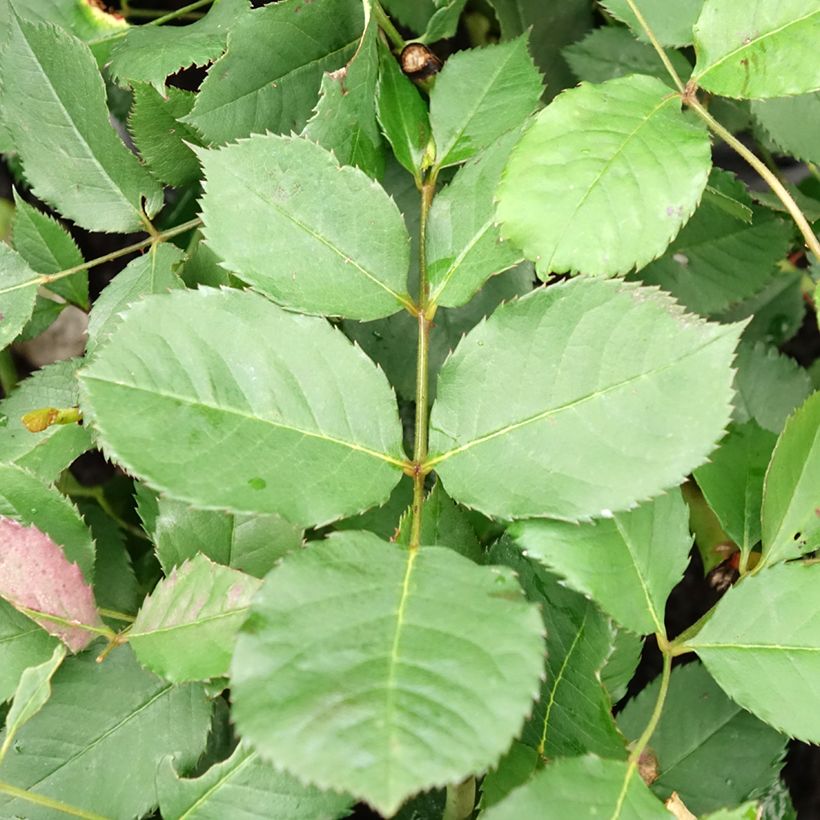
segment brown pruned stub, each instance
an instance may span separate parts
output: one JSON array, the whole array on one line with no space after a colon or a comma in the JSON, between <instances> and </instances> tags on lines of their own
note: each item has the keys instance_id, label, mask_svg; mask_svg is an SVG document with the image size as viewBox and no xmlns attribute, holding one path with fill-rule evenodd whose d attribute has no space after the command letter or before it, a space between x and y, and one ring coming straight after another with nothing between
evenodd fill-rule
<instances>
[{"instance_id":1,"label":"brown pruned stub","mask_svg":"<svg viewBox=\"0 0 820 820\"><path fill-rule=\"evenodd\" d=\"M441 60L426 46L420 43L408 43L401 52L400 61L402 70L411 80L424 80L438 73L442 66Z\"/></svg>"}]
</instances>

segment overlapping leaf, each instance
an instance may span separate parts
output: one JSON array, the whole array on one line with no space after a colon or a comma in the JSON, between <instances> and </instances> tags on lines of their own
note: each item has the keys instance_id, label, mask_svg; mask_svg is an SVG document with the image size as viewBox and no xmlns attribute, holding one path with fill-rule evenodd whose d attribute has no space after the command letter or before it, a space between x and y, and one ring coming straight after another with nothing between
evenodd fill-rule
<instances>
[{"instance_id":1,"label":"overlapping leaf","mask_svg":"<svg viewBox=\"0 0 820 820\"><path fill-rule=\"evenodd\" d=\"M2 646L2 663L0 663L0 701L4 702L12 696L18 684L21 675L25 669L46 662L58 644L57 639L51 636L29 618L20 613L4 600L0 600L0 642Z\"/></svg>"},{"instance_id":2,"label":"overlapping leaf","mask_svg":"<svg viewBox=\"0 0 820 820\"><path fill-rule=\"evenodd\" d=\"M527 783L515 790L504 800L484 813L485 820L518 820L537 817L543 820L559 820L593 814L612 818L612 820L667 820L670 816L662 803L653 796L638 775L628 767L626 762L602 759L589 755L584 757L560 758L550 764Z\"/></svg>"},{"instance_id":3,"label":"overlapping leaf","mask_svg":"<svg viewBox=\"0 0 820 820\"><path fill-rule=\"evenodd\" d=\"M15 463L29 470L45 481L53 481L73 460L93 445L89 430L78 424L52 425L39 432L33 433L23 425L22 418L26 413L43 408L68 408L76 406L79 399L75 373L81 362L78 358L46 366L19 384L14 392L0 403L0 462Z\"/></svg>"},{"instance_id":4,"label":"overlapping leaf","mask_svg":"<svg viewBox=\"0 0 820 820\"><path fill-rule=\"evenodd\" d=\"M110 337L122 320L122 315L130 304L149 294L158 294L185 288L175 269L180 267L183 256L182 252L173 245L165 243L153 247L149 252L131 261L102 292L95 302L89 315L86 351L88 356Z\"/></svg>"},{"instance_id":5,"label":"overlapping leaf","mask_svg":"<svg viewBox=\"0 0 820 820\"><path fill-rule=\"evenodd\" d=\"M263 761L249 748L240 745L228 759L211 767L207 772L196 778L182 778L176 772L172 758L167 758L158 770L157 781L160 809L165 820L219 820L242 813L248 816L274 817L278 820L333 820L344 815L351 801L347 796L331 793L323 793L313 787L305 786L292 776L277 770Z\"/></svg>"},{"instance_id":6,"label":"overlapping leaf","mask_svg":"<svg viewBox=\"0 0 820 820\"><path fill-rule=\"evenodd\" d=\"M324 0L312 3L290 0L256 9L245 15L229 34L227 53L214 64L203 84L192 112L184 119L203 134L210 143L220 144L256 133L301 131L316 103L323 73L340 69L350 59L360 40L363 27L362 3L358 0Z\"/></svg>"},{"instance_id":7,"label":"overlapping leaf","mask_svg":"<svg viewBox=\"0 0 820 820\"><path fill-rule=\"evenodd\" d=\"M202 510L169 498L161 497L158 502L158 515L152 537L156 545L157 557L166 572L201 553L217 563L232 567L259 578L263 577L283 555L299 547L302 543L303 531L276 515L237 515L215 510Z\"/></svg>"},{"instance_id":8,"label":"overlapping leaf","mask_svg":"<svg viewBox=\"0 0 820 820\"><path fill-rule=\"evenodd\" d=\"M460 169L450 184L436 196L431 207L426 232L426 247L430 303L450 307L459 306L469 301L489 277L505 270L521 261L521 254L509 244L501 242L495 222L495 190L511 150L521 135L516 130L498 139L494 145Z\"/></svg>"},{"instance_id":9,"label":"overlapping leaf","mask_svg":"<svg viewBox=\"0 0 820 820\"><path fill-rule=\"evenodd\" d=\"M702 463L721 435L729 416L732 355L741 327L710 324L684 313L664 294L614 281L579 279L542 290L502 307L467 336L441 370L431 421L429 461L453 499L488 514L505 517L547 516L572 521L623 510L680 483L690 470Z\"/></svg>"},{"instance_id":10,"label":"overlapping leaf","mask_svg":"<svg viewBox=\"0 0 820 820\"><path fill-rule=\"evenodd\" d=\"M741 204L752 208L753 214L751 224L727 212L723 201L712 197L705 197L691 220L672 243L664 255L640 271L638 276L644 283L660 285L690 310L712 316L761 291L767 284L780 275L776 264L785 258L792 243L792 227L767 209L752 204L744 186L725 172L713 172L710 183L719 194L726 194Z\"/></svg>"},{"instance_id":11,"label":"overlapping leaf","mask_svg":"<svg viewBox=\"0 0 820 820\"><path fill-rule=\"evenodd\" d=\"M235 720L240 734L264 757L316 786L347 791L390 816L409 795L439 784L454 783L495 763L517 733L538 689L543 661L542 627L536 609L526 603L509 569L479 567L448 549L426 546L414 552L385 543L370 533L339 533L289 558L268 575L238 641L230 673Z\"/></svg>"},{"instance_id":12,"label":"overlapping leaf","mask_svg":"<svg viewBox=\"0 0 820 820\"><path fill-rule=\"evenodd\" d=\"M679 491L675 490L629 512L617 513L580 526L559 521L527 521L516 523L509 533L528 554L568 580L569 585L594 599L622 625L639 634L664 631L664 613L666 600L673 587L680 581L687 564L691 541L688 530L688 511Z\"/></svg>"},{"instance_id":13,"label":"overlapping leaf","mask_svg":"<svg viewBox=\"0 0 820 820\"><path fill-rule=\"evenodd\" d=\"M17 336L29 320L34 309L37 293L38 277L21 256L4 243L0 243L0 299L2 299L2 318L0 318L0 349L7 347Z\"/></svg>"},{"instance_id":14,"label":"overlapping leaf","mask_svg":"<svg viewBox=\"0 0 820 820\"><path fill-rule=\"evenodd\" d=\"M110 68L114 79L121 83L149 83L160 93L165 93L165 78L187 66L196 65L201 66L217 58L224 51L229 31L249 8L248 0L215 0L214 4L203 18L183 27L138 26L130 28L114 49L111 56Z\"/></svg>"},{"instance_id":15,"label":"overlapping leaf","mask_svg":"<svg viewBox=\"0 0 820 820\"><path fill-rule=\"evenodd\" d=\"M50 658L41 664L27 668L22 674L14 696L14 700L6 718L2 746L0 746L0 762L8 751L15 736L21 727L37 713L48 700L51 694L51 679L66 656L65 647L60 643L54 650Z\"/></svg>"},{"instance_id":16,"label":"overlapping leaf","mask_svg":"<svg viewBox=\"0 0 820 820\"><path fill-rule=\"evenodd\" d=\"M706 625L687 645L698 653L712 676L734 701L777 729L793 737L816 743L820 740L820 697L813 683L820 674L820 600L816 594L820 577L820 565L778 564L763 570L729 590Z\"/></svg>"},{"instance_id":17,"label":"overlapping leaf","mask_svg":"<svg viewBox=\"0 0 820 820\"><path fill-rule=\"evenodd\" d=\"M262 297L251 293L205 289L148 297L132 307L109 341L80 373L81 405L107 451L134 474L158 489L199 506L221 507L237 512L278 513L295 524L320 524L382 502L398 481L404 461L396 403L384 377L365 356L323 320L287 313Z\"/></svg>"},{"instance_id":18,"label":"overlapping leaf","mask_svg":"<svg viewBox=\"0 0 820 820\"><path fill-rule=\"evenodd\" d=\"M227 674L236 634L245 618L251 598L257 590L260 582L251 576L214 563L201 554L170 571L167 578L162 580L143 604L129 633L129 641L139 661L161 677L176 683L193 680L202 680Z\"/></svg>"},{"instance_id":19,"label":"overlapping leaf","mask_svg":"<svg viewBox=\"0 0 820 820\"><path fill-rule=\"evenodd\" d=\"M52 274L81 265L84 260L73 238L57 221L30 205L14 191L15 211L13 231L14 248L38 274ZM85 270L72 275L49 283L48 289L85 310L89 309L88 275Z\"/></svg>"},{"instance_id":20,"label":"overlapping leaf","mask_svg":"<svg viewBox=\"0 0 820 820\"><path fill-rule=\"evenodd\" d=\"M0 515L16 519L26 525L33 524L59 545L68 561L78 565L88 583L93 580L94 546L89 530L69 500L30 472L14 464L0 464Z\"/></svg>"},{"instance_id":21,"label":"overlapping leaf","mask_svg":"<svg viewBox=\"0 0 820 820\"><path fill-rule=\"evenodd\" d=\"M200 139L192 127L179 120L192 110L195 99L195 94L174 88L166 88L165 97L148 85L136 84L133 90L134 102L129 116L128 125L138 151L151 172L160 180L170 185L181 186L194 181L201 175L200 165L190 145L200 145Z\"/></svg>"},{"instance_id":22,"label":"overlapping leaf","mask_svg":"<svg viewBox=\"0 0 820 820\"><path fill-rule=\"evenodd\" d=\"M808 162L820 163L820 91L810 94L753 102L751 108L754 117L763 127L774 142L783 152Z\"/></svg>"},{"instance_id":23,"label":"overlapping leaf","mask_svg":"<svg viewBox=\"0 0 820 820\"><path fill-rule=\"evenodd\" d=\"M502 236L521 248L542 276L552 272L582 272L595 275L621 274L643 266L662 253L694 211L706 184L711 162L707 130L682 114L679 97L657 78L638 75L615 79L598 86L584 84L564 94L542 111L513 151L499 190L498 216L502 224Z\"/></svg>"},{"instance_id":24,"label":"overlapping leaf","mask_svg":"<svg viewBox=\"0 0 820 820\"><path fill-rule=\"evenodd\" d=\"M320 99L315 112L303 131L303 135L334 153L340 164L357 166L373 178L380 178L384 170L385 156L376 115L375 93L379 72L379 49L378 26L371 16L356 52L346 66L337 71L325 74L322 80Z\"/></svg>"},{"instance_id":25,"label":"overlapping leaf","mask_svg":"<svg viewBox=\"0 0 820 820\"><path fill-rule=\"evenodd\" d=\"M448 59L430 94L430 122L436 147L436 166L441 167L459 164L489 146L506 132L520 125L534 109L542 92L541 78L528 52L526 35L506 43L458 52Z\"/></svg>"},{"instance_id":26,"label":"overlapping leaf","mask_svg":"<svg viewBox=\"0 0 820 820\"><path fill-rule=\"evenodd\" d=\"M11 519L0 516L0 596L31 618L49 633L59 638L75 653L84 648L96 637L95 630L103 627L94 602L93 592L78 566L68 560L60 547L39 529L33 526L26 527Z\"/></svg>"},{"instance_id":27,"label":"overlapping leaf","mask_svg":"<svg viewBox=\"0 0 820 820\"><path fill-rule=\"evenodd\" d=\"M820 62L816 58L815 48L820 34L820 0L789 0L773 3L768 0L751 0L741 5L731 0L707 0L695 27L695 46L697 57L693 78L697 84L708 91L730 97L752 99L772 98L805 93L820 89Z\"/></svg>"},{"instance_id":28,"label":"overlapping leaf","mask_svg":"<svg viewBox=\"0 0 820 820\"><path fill-rule=\"evenodd\" d=\"M637 41L627 29L613 26L594 29L582 40L564 49L563 55L579 80L595 83L601 83L614 78L634 74L648 74L668 83L669 76L657 53L650 45ZM670 51L668 55L673 66L681 77L685 78L691 72L691 65L680 52Z\"/></svg>"},{"instance_id":29,"label":"overlapping leaf","mask_svg":"<svg viewBox=\"0 0 820 820\"><path fill-rule=\"evenodd\" d=\"M661 44L665 46L679 46L690 45L693 41L693 28L698 19L705 0L676 0L672 5L663 0L637 0L636 4L645 20ZM602 5L617 18L627 23L631 29L640 39L648 42L648 37L626 0L603 0Z\"/></svg>"},{"instance_id":30,"label":"overlapping leaf","mask_svg":"<svg viewBox=\"0 0 820 820\"><path fill-rule=\"evenodd\" d=\"M601 681L600 673L612 649L615 631L612 624L591 600L561 584L559 579L522 555L512 542L504 537L491 548L488 561L506 565L514 569L529 599L540 606L547 637L546 674L540 697L522 734L520 741L536 750L540 759L579 755L589 752L605 757L626 758L625 741L616 728L611 712L612 705Z\"/></svg>"},{"instance_id":31,"label":"overlapping leaf","mask_svg":"<svg viewBox=\"0 0 820 820\"><path fill-rule=\"evenodd\" d=\"M430 138L430 127L428 110L418 90L404 74L388 48L381 45L379 52L379 63L380 67L376 101L379 122L396 158L406 169L419 178Z\"/></svg>"},{"instance_id":32,"label":"overlapping leaf","mask_svg":"<svg viewBox=\"0 0 820 820\"><path fill-rule=\"evenodd\" d=\"M11 22L10 39L2 54L4 76L17 78L15 82L3 82L0 104L4 109L15 112L6 124L25 164L26 174L36 195L82 226L90 230L128 232L141 227L140 210L143 206L150 217L162 203L161 189L124 145L109 124L104 85L89 47L56 26L34 24L15 17Z\"/></svg>"},{"instance_id":33,"label":"overlapping leaf","mask_svg":"<svg viewBox=\"0 0 820 820\"><path fill-rule=\"evenodd\" d=\"M239 277L283 305L299 311L361 319L373 319L389 315L412 304L407 292L408 240L400 212L381 187L356 168L340 167L331 153L306 139L263 135L201 155L206 177L206 194L202 201L205 236L210 246ZM241 199L243 207L238 211L233 204Z\"/></svg>"},{"instance_id":34,"label":"overlapping leaf","mask_svg":"<svg viewBox=\"0 0 820 820\"><path fill-rule=\"evenodd\" d=\"M120 647L98 665L93 652L67 659L52 680L52 696L42 709L18 732L14 754L8 754L0 766L0 779L24 791L58 800L93 814L108 817L132 817L147 814L157 805L156 771L161 759L173 753L181 767L192 767L204 749L210 720L210 705L200 684L188 684L176 688L142 669L128 647ZM52 820L55 809L0 793L0 812L4 816L19 816L37 820Z\"/></svg>"},{"instance_id":35,"label":"overlapping leaf","mask_svg":"<svg viewBox=\"0 0 820 820\"><path fill-rule=\"evenodd\" d=\"M820 548L820 392L815 392L789 419L775 447L765 479L762 508L763 559L769 563L780 561Z\"/></svg>"},{"instance_id":36,"label":"overlapping leaf","mask_svg":"<svg viewBox=\"0 0 820 820\"><path fill-rule=\"evenodd\" d=\"M781 765L786 739L776 731L747 712L727 697L701 664L693 663L673 670L668 693L660 720L651 740L651 748L658 765L657 779L652 785L653 790L662 800L677 792L690 810L698 815L740 803L763 785L774 780ZM659 680L655 681L630 701L618 718L619 725L629 740L636 740L647 725L658 696Z\"/></svg>"},{"instance_id":37,"label":"overlapping leaf","mask_svg":"<svg viewBox=\"0 0 820 820\"><path fill-rule=\"evenodd\" d=\"M761 428L753 421L742 425L732 427L726 437L707 463L698 468L694 475L710 506L720 521L722 527L746 556L760 539L760 515L763 491L763 480L777 438L775 434Z\"/></svg>"}]
</instances>

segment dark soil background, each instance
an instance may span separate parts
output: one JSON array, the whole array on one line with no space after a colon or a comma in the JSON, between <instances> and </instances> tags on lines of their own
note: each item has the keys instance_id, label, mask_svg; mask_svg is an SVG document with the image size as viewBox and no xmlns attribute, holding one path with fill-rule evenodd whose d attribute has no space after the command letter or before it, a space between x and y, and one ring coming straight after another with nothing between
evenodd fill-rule
<instances>
[{"instance_id":1,"label":"dark soil background","mask_svg":"<svg viewBox=\"0 0 820 820\"><path fill-rule=\"evenodd\" d=\"M782 775L789 789L800 820L820 819L820 747L791 741ZM705 576L699 554L695 548L685 577L672 593L667 606L667 624L670 635L676 635L695 621L713 605L720 596ZM820 335L813 312L807 310L804 323L798 334L783 347L782 351L806 367L820 357ZM143 238L142 233L129 236L92 233L73 227L72 232L86 259L95 258ZM649 638L636 674L621 705L661 672L661 657L653 638ZM83 484L97 484L110 480L116 472L97 454L87 454L74 465L75 474ZM126 256L94 268L88 273L92 300L133 257ZM720 146L715 153L715 163L736 173L752 187L763 189L763 185L736 155ZM172 80L172 84L194 91L205 76L205 68L182 72ZM177 9L187 4L181 0L131 0L130 9ZM18 185L12 170L0 161L0 198L11 199L12 184ZM454 39L435 46L442 59L454 50L470 47L465 32L459 31ZM802 179L802 167L787 160L780 170L794 180ZM120 11L119 1L88 0L113 12ZM14 355L21 378L32 369L23 358ZM354 812L354 818L378 818L366 808L360 807ZM254 6L264 5L271 0L251 0ZM27 191L21 190L24 197L34 201Z\"/></svg>"}]
</instances>

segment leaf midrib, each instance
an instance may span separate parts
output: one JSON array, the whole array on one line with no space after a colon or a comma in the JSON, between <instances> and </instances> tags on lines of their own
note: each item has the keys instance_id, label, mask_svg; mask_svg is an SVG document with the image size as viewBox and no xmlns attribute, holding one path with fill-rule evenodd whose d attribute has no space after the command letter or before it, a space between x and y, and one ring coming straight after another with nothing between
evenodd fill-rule
<instances>
[{"instance_id":1,"label":"leaf midrib","mask_svg":"<svg viewBox=\"0 0 820 820\"><path fill-rule=\"evenodd\" d=\"M711 345L723 340L726 334L720 334L677 358L659 367L641 373L558 406L537 413L518 421L477 437L463 444L428 459L424 467L431 467L471 448L524 427L529 424L538 422L630 385L644 378L652 377L674 367L700 353ZM446 432L431 426L443 435L447 435Z\"/></svg>"},{"instance_id":2,"label":"leaf midrib","mask_svg":"<svg viewBox=\"0 0 820 820\"><path fill-rule=\"evenodd\" d=\"M172 400L190 406L194 406L235 416L257 423L265 424L273 427L349 448L386 462L401 469L407 466L408 462L389 455L349 441L325 434L308 430L260 416L242 412L238 409L222 405L215 405L196 398L189 397L152 389L85 373L82 377L86 382L91 382L122 387L142 393L146 393L156 397Z\"/></svg>"},{"instance_id":3,"label":"leaf midrib","mask_svg":"<svg viewBox=\"0 0 820 820\"><path fill-rule=\"evenodd\" d=\"M185 820L195 813L197 809L207 802L214 792L218 791L223 785L241 771L246 766L257 759L256 752L250 752L246 757L235 766L229 769L227 773L218 778L219 779L186 809L184 813L179 816L178 820Z\"/></svg>"}]
</instances>

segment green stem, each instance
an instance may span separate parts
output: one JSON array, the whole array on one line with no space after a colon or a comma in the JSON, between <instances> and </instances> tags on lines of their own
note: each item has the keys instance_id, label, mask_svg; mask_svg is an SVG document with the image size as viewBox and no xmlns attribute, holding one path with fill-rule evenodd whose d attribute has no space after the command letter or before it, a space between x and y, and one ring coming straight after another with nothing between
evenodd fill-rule
<instances>
[{"instance_id":1,"label":"green stem","mask_svg":"<svg viewBox=\"0 0 820 820\"><path fill-rule=\"evenodd\" d=\"M815 257L820 261L820 244L805 216L789 192L775 174L758 157L716 120L709 113L693 95L687 98L686 102L706 123L711 130L742 157L764 180L783 204L796 224L802 235L806 245Z\"/></svg>"},{"instance_id":2,"label":"green stem","mask_svg":"<svg viewBox=\"0 0 820 820\"><path fill-rule=\"evenodd\" d=\"M196 2L191 3L179 9L172 11L154 19L145 24L147 26L164 25L163 24L187 15L191 12L208 5L214 2L214 0L196 0ZM88 41L88 45L91 46L104 42L120 39L126 35L129 30L129 28L117 30Z\"/></svg>"},{"instance_id":3,"label":"green stem","mask_svg":"<svg viewBox=\"0 0 820 820\"><path fill-rule=\"evenodd\" d=\"M116 638L117 633L105 626L98 627L68 619L49 613L31 609L16 604L15 608L20 612L35 621L45 621L58 624L67 628L79 629L108 638L110 640Z\"/></svg>"},{"instance_id":4,"label":"green stem","mask_svg":"<svg viewBox=\"0 0 820 820\"><path fill-rule=\"evenodd\" d=\"M442 820L465 820L471 816L475 804L476 782L474 777L470 777L459 784L447 786L445 807L442 816Z\"/></svg>"},{"instance_id":5,"label":"green stem","mask_svg":"<svg viewBox=\"0 0 820 820\"><path fill-rule=\"evenodd\" d=\"M107 820L104 816L93 813L34 792L18 788L10 784L0 782L0 792L24 801L51 809L67 815L83 818L87 820Z\"/></svg>"},{"instance_id":6,"label":"green stem","mask_svg":"<svg viewBox=\"0 0 820 820\"><path fill-rule=\"evenodd\" d=\"M103 608L97 608L101 616L106 617L110 619L128 623L132 623L136 620L134 616L114 610Z\"/></svg>"},{"instance_id":7,"label":"green stem","mask_svg":"<svg viewBox=\"0 0 820 820\"><path fill-rule=\"evenodd\" d=\"M427 472L424 468L428 450L428 387L429 337L432 320L428 313L429 287L426 257L426 231L429 212L436 186L436 174L432 171L421 185L421 197L419 239L419 288L417 322L418 330L415 423L415 439L412 476L414 485L411 515L410 549L414 550L419 547L423 512L425 479Z\"/></svg>"},{"instance_id":8,"label":"green stem","mask_svg":"<svg viewBox=\"0 0 820 820\"><path fill-rule=\"evenodd\" d=\"M124 15L127 19L135 18L148 19L153 19L161 17L167 14L167 10L161 9L129 9ZM179 16L178 19L192 20L193 21L200 19L204 16L203 14L187 13Z\"/></svg>"},{"instance_id":9,"label":"green stem","mask_svg":"<svg viewBox=\"0 0 820 820\"><path fill-rule=\"evenodd\" d=\"M52 282L56 281L121 257L182 234L201 225L201 219L197 218L169 229L156 233L156 235L124 247L76 266L51 274L44 274L30 280L5 288L0 288L0 295L19 289L27 288L33 285L42 285L47 286Z\"/></svg>"},{"instance_id":10,"label":"green stem","mask_svg":"<svg viewBox=\"0 0 820 820\"><path fill-rule=\"evenodd\" d=\"M620 817L630 781L637 770L640 759L658 725L668 692L671 675L672 654L668 649L668 645L662 635L658 635L659 643L663 652L663 665L658 696L650 719L645 729L634 745L628 759L628 765L615 810L612 815L613 818Z\"/></svg>"},{"instance_id":11,"label":"green stem","mask_svg":"<svg viewBox=\"0 0 820 820\"><path fill-rule=\"evenodd\" d=\"M379 2L374 2L372 6L372 10L380 28L382 29L388 38L393 44L394 48L400 51L404 49L406 42L383 9Z\"/></svg>"},{"instance_id":12,"label":"green stem","mask_svg":"<svg viewBox=\"0 0 820 820\"><path fill-rule=\"evenodd\" d=\"M641 13L634 0L627 0L627 3L655 49L663 64L679 91L684 94L685 86L665 51L657 39L653 31Z\"/></svg>"}]
</instances>

